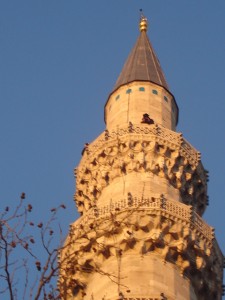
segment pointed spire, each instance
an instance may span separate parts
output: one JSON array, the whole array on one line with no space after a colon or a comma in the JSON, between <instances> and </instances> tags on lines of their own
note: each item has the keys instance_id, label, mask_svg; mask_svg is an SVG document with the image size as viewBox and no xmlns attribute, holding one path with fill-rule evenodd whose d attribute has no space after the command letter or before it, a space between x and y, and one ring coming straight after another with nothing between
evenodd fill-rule
<instances>
[{"instance_id":1,"label":"pointed spire","mask_svg":"<svg viewBox=\"0 0 225 300\"><path fill-rule=\"evenodd\" d=\"M147 18L141 13L139 25L140 34L135 45L132 50L121 72L113 89L113 92L121 86L129 83L135 81L149 81L161 86L168 90L169 88L165 78L158 59L149 40L147 35L147 31L148 25Z\"/></svg>"}]
</instances>

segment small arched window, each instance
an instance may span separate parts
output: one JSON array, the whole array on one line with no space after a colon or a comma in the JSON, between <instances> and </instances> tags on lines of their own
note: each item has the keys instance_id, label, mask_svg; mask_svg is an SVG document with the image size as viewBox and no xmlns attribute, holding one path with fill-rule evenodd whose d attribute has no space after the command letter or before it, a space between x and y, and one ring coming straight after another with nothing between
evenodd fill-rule
<instances>
[{"instance_id":1,"label":"small arched window","mask_svg":"<svg viewBox=\"0 0 225 300\"><path fill-rule=\"evenodd\" d=\"M164 99L167 103L168 102L168 98L165 96L164 95Z\"/></svg>"},{"instance_id":2,"label":"small arched window","mask_svg":"<svg viewBox=\"0 0 225 300\"><path fill-rule=\"evenodd\" d=\"M158 91L154 89L152 91L153 94L158 95Z\"/></svg>"},{"instance_id":3,"label":"small arched window","mask_svg":"<svg viewBox=\"0 0 225 300\"><path fill-rule=\"evenodd\" d=\"M126 92L126 94L130 94L132 91L132 89L127 89Z\"/></svg>"},{"instance_id":4,"label":"small arched window","mask_svg":"<svg viewBox=\"0 0 225 300\"><path fill-rule=\"evenodd\" d=\"M145 91L145 88L143 87L139 87L139 91L145 92L143 91Z\"/></svg>"}]
</instances>

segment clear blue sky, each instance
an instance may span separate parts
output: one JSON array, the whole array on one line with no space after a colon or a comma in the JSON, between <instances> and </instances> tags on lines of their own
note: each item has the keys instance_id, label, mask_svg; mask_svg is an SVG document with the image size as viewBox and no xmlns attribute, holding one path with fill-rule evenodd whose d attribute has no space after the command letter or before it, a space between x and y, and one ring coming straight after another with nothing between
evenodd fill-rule
<instances>
[{"instance_id":1,"label":"clear blue sky","mask_svg":"<svg viewBox=\"0 0 225 300\"><path fill-rule=\"evenodd\" d=\"M162 0L148 1L122 0L118 1L92 0L75 1L71 0L41 0L37 1L23 0L0 1L0 186L0 207L15 204L21 192L26 192L28 199L36 209L37 219L45 214L46 210L63 201L69 208L62 221L65 228L78 217L72 198L75 188L73 169L81 159L81 151L85 142L90 142L104 130L103 110L105 102L138 35L139 8L142 8L150 23L148 34L160 61L171 90L175 97L180 109L180 119L178 129L190 143L202 153L202 161L210 176L209 187L209 198L210 204L204 217L207 222L216 228L216 234L221 248L225 254L225 192L225 30L225 0L194 0L188 1L176 0L170 1Z\"/></svg>"}]
</instances>

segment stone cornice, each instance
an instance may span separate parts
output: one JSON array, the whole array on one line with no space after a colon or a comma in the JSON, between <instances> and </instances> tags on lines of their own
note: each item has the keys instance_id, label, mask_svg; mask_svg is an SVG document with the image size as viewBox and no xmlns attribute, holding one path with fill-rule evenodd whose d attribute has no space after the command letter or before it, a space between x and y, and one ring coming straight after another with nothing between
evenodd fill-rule
<instances>
[{"instance_id":1,"label":"stone cornice","mask_svg":"<svg viewBox=\"0 0 225 300\"><path fill-rule=\"evenodd\" d=\"M95 211L80 218L71 228L70 233L67 239L67 243L71 245L61 258L64 263L62 268L66 274L66 290L70 286L76 284L80 290L80 295L75 299L82 299L89 276L93 272L99 272L101 275L103 262L112 257L116 258L120 255L124 255L127 253L135 255L156 255L161 258L164 263L172 263L186 278L191 278L194 289L200 300L207 299L216 299L217 292L221 292L220 282L222 278L223 256L217 244L214 239L213 229L206 224L190 207L178 202L164 199L164 197L153 199L134 200L131 207L124 201L117 203L114 207L98 209L98 216ZM199 276L201 279L201 285L199 285Z\"/></svg>"},{"instance_id":2,"label":"stone cornice","mask_svg":"<svg viewBox=\"0 0 225 300\"><path fill-rule=\"evenodd\" d=\"M208 202L207 193L207 173L204 169L200 161L200 154L183 139L181 134L168 130L157 125L149 126L136 126L132 125L131 128L121 128L111 133L107 132L99 137L91 144L87 148L79 165L75 170L76 180L76 191L75 198L79 213L83 213L95 205L103 190L107 186L116 178L134 172L142 172L151 173L167 180L170 185L179 190L183 203L192 205L200 215L202 215Z\"/></svg>"},{"instance_id":3,"label":"stone cornice","mask_svg":"<svg viewBox=\"0 0 225 300\"><path fill-rule=\"evenodd\" d=\"M190 164L197 166L201 160L201 156L200 152L196 150L193 146L184 139L182 133L178 133L163 127L157 124L152 125L140 124L136 125L131 123L129 127L120 127L110 132L106 130L90 144L89 143L88 149L85 154L89 155L90 154L92 155L101 148L105 148L106 144L105 142L117 139L122 137L134 135L149 135L154 140L159 143L163 145L170 145L172 149L180 150L183 155L188 159Z\"/></svg>"},{"instance_id":4,"label":"stone cornice","mask_svg":"<svg viewBox=\"0 0 225 300\"><path fill-rule=\"evenodd\" d=\"M129 198L119 200L115 201L108 205L102 206L94 206L86 213L81 217L72 225L71 229L78 237L83 231L83 227L90 222L94 222L95 220L100 218L103 219L107 218L113 213L128 211L139 211L154 212L177 222L183 223L192 228L196 231L198 235L206 240L207 244L210 248L214 239L214 228L210 226L194 211L190 205L186 205L177 201L170 199L166 199L162 194L157 196L145 199L139 198L135 196L132 196L132 203L129 204Z\"/></svg>"}]
</instances>

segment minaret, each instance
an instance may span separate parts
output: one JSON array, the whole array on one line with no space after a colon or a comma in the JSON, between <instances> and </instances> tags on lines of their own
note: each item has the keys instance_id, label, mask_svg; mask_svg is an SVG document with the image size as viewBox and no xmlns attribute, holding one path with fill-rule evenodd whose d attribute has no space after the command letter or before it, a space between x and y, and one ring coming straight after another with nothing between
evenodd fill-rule
<instances>
[{"instance_id":1,"label":"minaret","mask_svg":"<svg viewBox=\"0 0 225 300\"><path fill-rule=\"evenodd\" d=\"M80 218L72 224L63 250L60 256L60 264L61 272L59 284L62 299L109 300L221 300L222 296L223 263L224 259L214 236L214 229L203 221L202 216L208 203L207 192L207 173L201 162L199 153L176 130L178 119L178 107L174 97L170 91L159 62L147 35L148 20L142 15L139 26L140 34L105 105L105 115L106 129L102 134L84 148L81 161L75 170L76 182L75 199Z\"/></svg>"}]
</instances>

